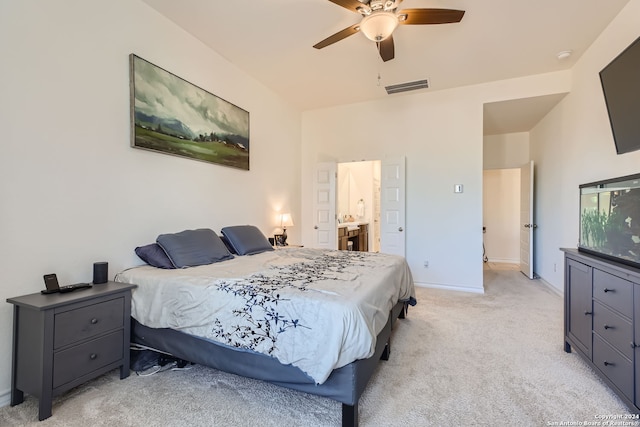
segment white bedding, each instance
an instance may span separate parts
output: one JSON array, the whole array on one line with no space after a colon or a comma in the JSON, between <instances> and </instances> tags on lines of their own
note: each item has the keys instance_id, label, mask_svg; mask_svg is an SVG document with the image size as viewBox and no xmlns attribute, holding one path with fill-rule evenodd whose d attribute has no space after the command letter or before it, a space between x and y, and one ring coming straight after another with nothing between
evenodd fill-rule
<instances>
[{"instance_id":1,"label":"white bedding","mask_svg":"<svg viewBox=\"0 0 640 427\"><path fill-rule=\"evenodd\" d=\"M250 256L237 256L233 259L208 265L174 270L165 270L149 266L136 267L118 274L115 280L139 285L132 293L132 316L143 325L154 328L170 328L235 347L248 349L275 357L283 364L292 364L305 372L319 384L325 381L332 370L373 354L377 335L385 325L392 307L400 300L416 299L410 270L404 258L392 255L299 248L287 248Z\"/></svg>"}]
</instances>

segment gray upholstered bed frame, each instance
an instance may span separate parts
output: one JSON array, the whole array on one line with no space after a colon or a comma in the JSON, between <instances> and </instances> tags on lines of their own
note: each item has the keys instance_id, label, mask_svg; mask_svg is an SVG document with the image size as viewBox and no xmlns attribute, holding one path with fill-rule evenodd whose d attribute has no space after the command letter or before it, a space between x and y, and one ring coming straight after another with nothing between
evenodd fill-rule
<instances>
[{"instance_id":1,"label":"gray upholstered bed frame","mask_svg":"<svg viewBox=\"0 0 640 427\"><path fill-rule=\"evenodd\" d=\"M261 380L280 386L330 398L342 403L342 425L356 427L358 423L358 401L375 369L379 359L387 360L390 354L390 342L392 326L396 318L404 318L408 307L408 302L398 302L391 311L387 323L378 336L375 353L367 359L358 360L333 371L327 380L319 386L306 374L294 366L281 364L275 358L250 351L234 349L200 338L170 329L155 329L144 326L132 319L131 341L172 355L178 358L231 373Z\"/></svg>"}]
</instances>

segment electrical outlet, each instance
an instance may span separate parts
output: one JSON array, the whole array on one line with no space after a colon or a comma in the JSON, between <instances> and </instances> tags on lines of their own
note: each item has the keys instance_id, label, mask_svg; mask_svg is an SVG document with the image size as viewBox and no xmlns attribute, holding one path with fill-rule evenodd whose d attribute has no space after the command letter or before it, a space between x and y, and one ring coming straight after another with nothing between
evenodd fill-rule
<instances>
[{"instance_id":1,"label":"electrical outlet","mask_svg":"<svg viewBox=\"0 0 640 427\"><path fill-rule=\"evenodd\" d=\"M429 266L429 261L427 260L425 260L423 265L424 265L425 268L428 268Z\"/></svg>"}]
</instances>

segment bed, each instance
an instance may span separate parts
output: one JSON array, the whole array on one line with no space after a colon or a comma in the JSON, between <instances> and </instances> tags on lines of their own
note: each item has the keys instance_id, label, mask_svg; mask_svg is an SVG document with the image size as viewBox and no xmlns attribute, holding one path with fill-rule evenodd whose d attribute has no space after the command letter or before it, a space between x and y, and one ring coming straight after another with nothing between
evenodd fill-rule
<instances>
[{"instance_id":1,"label":"bed","mask_svg":"<svg viewBox=\"0 0 640 427\"><path fill-rule=\"evenodd\" d=\"M191 362L313 394L328 397L342 403L342 426L358 426L358 401L379 360L389 358L391 330L397 318L405 318L408 306L416 303L411 273L404 258L392 255L304 248L285 248L274 250L257 228L248 225L222 228L223 240L211 230L202 229L158 236L157 243L145 246L162 259L152 259L139 248L135 251L149 264L129 269L117 274L116 281L138 285L132 293L132 342Z\"/></svg>"}]
</instances>

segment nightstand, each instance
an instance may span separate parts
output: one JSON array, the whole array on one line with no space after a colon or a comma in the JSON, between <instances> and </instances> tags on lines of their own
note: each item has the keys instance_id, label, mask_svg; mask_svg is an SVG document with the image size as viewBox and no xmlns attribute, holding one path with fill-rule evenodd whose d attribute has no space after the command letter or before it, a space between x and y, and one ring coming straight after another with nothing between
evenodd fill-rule
<instances>
[{"instance_id":1,"label":"nightstand","mask_svg":"<svg viewBox=\"0 0 640 427\"><path fill-rule=\"evenodd\" d=\"M129 356L131 291L136 285L107 282L71 292L45 295L38 293L7 299L14 307L11 394L11 407L23 402L25 392L39 398L39 420L44 420L52 415L52 398L68 390L118 367L121 380L129 376Z\"/></svg>"}]
</instances>

